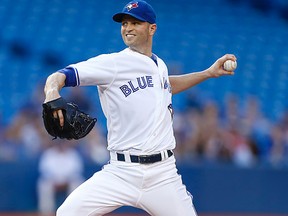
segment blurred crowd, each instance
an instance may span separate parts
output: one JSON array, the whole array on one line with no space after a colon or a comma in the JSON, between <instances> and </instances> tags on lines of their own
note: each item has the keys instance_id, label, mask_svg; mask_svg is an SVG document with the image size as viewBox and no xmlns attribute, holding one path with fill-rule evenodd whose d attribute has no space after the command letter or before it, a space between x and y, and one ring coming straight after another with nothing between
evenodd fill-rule
<instances>
[{"instance_id":1,"label":"blurred crowd","mask_svg":"<svg viewBox=\"0 0 288 216\"><path fill-rule=\"evenodd\" d=\"M278 167L288 167L288 113L283 113L281 118L274 120L269 119L261 110L261 104L256 97L252 96L243 102L235 95L227 95L222 104L217 103L213 100L201 101L195 97L196 93L191 90L186 98L188 104L186 108L180 111L175 108L174 123L175 135L177 142L177 146L175 150L175 154L179 163L195 164L200 163L229 163L244 167L251 167L259 165L266 165ZM0 161L10 161L40 157L43 152L52 147L56 143L47 133L44 128L41 114L42 110L41 105L44 99L43 90L43 86L40 85L35 91L30 100L17 114L8 126L1 126L0 139ZM65 142L69 147L76 149L79 154L86 160L102 165L106 163L109 159L109 155L106 148L107 147L105 126L98 122L95 127L89 135L81 140ZM70 88L66 97L68 101L73 101L79 104L80 108L88 113L93 113L97 116L99 111L95 110L91 104L91 97L81 88Z\"/></svg>"},{"instance_id":2,"label":"blurred crowd","mask_svg":"<svg viewBox=\"0 0 288 216\"><path fill-rule=\"evenodd\" d=\"M175 135L178 142L177 152L185 162L189 161L210 163L217 162L232 163L242 167L250 167L260 165L266 165L278 167L283 167L288 165L288 112L283 114L279 120L270 120L261 110L261 104L257 97L251 96L243 104L236 95L227 95L222 107L214 101L207 101L201 104L194 100L190 101L192 105L185 112L175 116L174 126L175 128Z\"/></svg>"}]
</instances>

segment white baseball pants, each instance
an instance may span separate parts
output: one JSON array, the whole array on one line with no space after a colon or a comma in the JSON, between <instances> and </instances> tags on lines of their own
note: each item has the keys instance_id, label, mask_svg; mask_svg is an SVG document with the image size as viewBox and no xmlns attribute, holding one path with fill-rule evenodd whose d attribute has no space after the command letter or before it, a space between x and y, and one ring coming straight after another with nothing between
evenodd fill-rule
<instances>
[{"instance_id":1,"label":"white baseball pants","mask_svg":"<svg viewBox=\"0 0 288 216\"><path fill-rule=\"evenodd\" d=\"M190 194L186 189L182 182L181 176L177 174L174 155L163 161L150 164L129 163L111 160L110 164L105 165L103 169L95 174L71 193L57 211L57 216L99 216L104 215L122 206L131 206L142 209L153 216L195 216L197 215L192 202L192 198Z\"/></svg>"}]
</instances>

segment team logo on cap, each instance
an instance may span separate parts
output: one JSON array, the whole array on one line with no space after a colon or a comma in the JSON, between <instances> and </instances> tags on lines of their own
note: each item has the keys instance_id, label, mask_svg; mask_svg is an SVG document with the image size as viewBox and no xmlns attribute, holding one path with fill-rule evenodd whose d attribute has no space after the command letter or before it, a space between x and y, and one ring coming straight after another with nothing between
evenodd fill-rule
<instances>
[{"instance_id":1,"label":"team logo on cap","mask_svg":"<svg viewBox=\"0 0 288 216\"><path fill-rule=\"evenodd\" d=\"M138 2L134 2L136 3L131 3L126 6L127 10L129 11L134 8L137 8L138 6Z\"/></svg>"}]
</instances>

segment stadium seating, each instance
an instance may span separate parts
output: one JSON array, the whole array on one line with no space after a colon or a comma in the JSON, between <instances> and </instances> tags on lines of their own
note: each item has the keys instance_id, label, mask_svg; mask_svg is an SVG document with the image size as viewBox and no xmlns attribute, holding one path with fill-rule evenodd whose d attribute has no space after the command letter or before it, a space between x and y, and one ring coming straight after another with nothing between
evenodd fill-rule
<instances>
[{"instance_id":1,"label":"stadium seating","mask_svg":"<svg viewBox=\"0 0 288 216\"><path fill-rule=\"evenodd\" d=\"M176 63L180 65L183 73L193 71L201 70L209 66L217 58L226 53L235 53L238 58L238 68L235 76L231 79L221 78L200 84L197 88L205 94L221 103L228 92L236 93L243 100L251 94L256 95L261 100L264 111L269 117L274 118L288 106L286 98L288 76L287 72L288 68L288 25L287 21L274 12L260 10L256 1L251 2L258 7L250 7L249 0L211 0L204 3L200 0L166 0L152 2L158 16L158 29L154 42L154 52L163 58L170 65ZM64 1L58 0L18 0L16 5L15 1L1 0L0 11L0 21L1 25L0 36L0 111L7 122L23 105L25 101L30 98L35 88L35 84L42 82L48 74L71 63L86 59L104 52L113 52L124 48L119 31L119 25L111 20L111 15L119 10L126 1L77 0ZM176 106L185 106L184 100ZM264 1L268 4L272 1Z\"/></svg>"}]
</instances>

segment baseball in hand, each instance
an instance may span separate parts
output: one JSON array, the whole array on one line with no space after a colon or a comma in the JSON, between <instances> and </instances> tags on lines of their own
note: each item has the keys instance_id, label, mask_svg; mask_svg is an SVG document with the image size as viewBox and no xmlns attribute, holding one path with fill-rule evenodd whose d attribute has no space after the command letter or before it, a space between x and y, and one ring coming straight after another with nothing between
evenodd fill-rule
<instances>
[{"instance_id":1,"label":"baseball in hand","mask_svg":"<svg viewBox=\"0 0 288 216\"><path fill-rule=\"evenodd\" d=\"M236 61L228 60L226 61L225 61L223 66L224 70L231 72L235 70L237 67L237 62Z\"/></svg>"}]
</instances>

